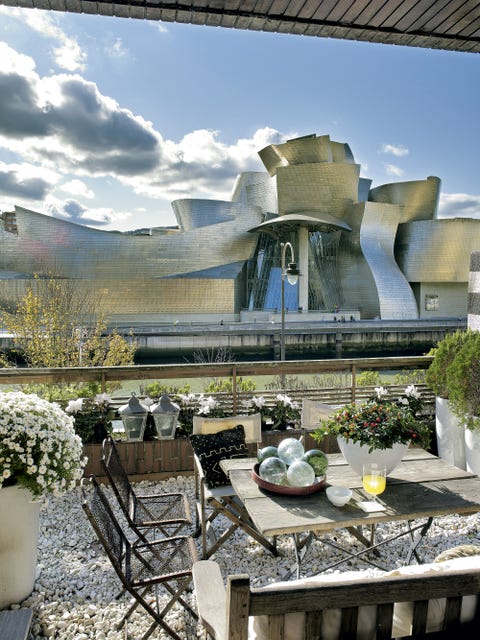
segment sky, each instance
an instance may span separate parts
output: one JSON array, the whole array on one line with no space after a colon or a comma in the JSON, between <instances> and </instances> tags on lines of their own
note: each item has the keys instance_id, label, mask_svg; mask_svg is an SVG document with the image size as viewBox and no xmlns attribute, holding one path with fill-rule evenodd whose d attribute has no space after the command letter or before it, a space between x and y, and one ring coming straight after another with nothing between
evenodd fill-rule
<instances>
[{"instance_id":1,"label":"sky","mask_svg":"<svg viewBox=\"0 0 480 640\"><path fill-rule=\"evenodd\" d=\"M359 42L37 10L0 7L0 211L12 211L15 204L66 220L105 230L120 230L177 225L170 202L180 198L230 199L236 176L243 171L265 171L257 152L269 144L312 133L349 144L363 177L373 179L372 186L437 176L442 180L439 217L480 217L480 55Z\"/></svg>"}]
</instances>

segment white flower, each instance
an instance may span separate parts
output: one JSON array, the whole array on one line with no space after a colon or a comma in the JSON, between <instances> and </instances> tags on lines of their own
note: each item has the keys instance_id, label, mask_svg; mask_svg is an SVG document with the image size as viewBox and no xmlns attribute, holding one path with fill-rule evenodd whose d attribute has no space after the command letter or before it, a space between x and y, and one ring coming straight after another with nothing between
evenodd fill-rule
<instances>
[{"instance_id":1,"label":"white flower","mask_svg":"<svg viewBox=\"0 0 480 640\"><path fill-rule=\"evenodd\" d=\"M110 405L112 401L111 397L107 394L105 393L101 393L103 394L97 394L95 397L95 402L99 407L107 409L109 405Z\"/></svg>"},{"instance_id":2,"label":"white flower","mask_svg":"<svg viewBox=\"0 0 480 640\"><path fill-rule=\"evenodd\" d=\"M411 397L415 399L419 399L421 395L420 393L415 386L416 385L411 384L406 388L404 392L406 397Z\"/></svg>"},{"instance_id":3,"label":"white flower","mask_svg":"<svg viewBox=\"0 0 480 640\"><path fill-rule=\"evenodd\" d=\"M205 397L202 393L199 398L199 408L198 413L201 415L207 415L217 407L219 406L219 402L215 400L212 396Z\"/></svg>"},{"instance_id":4,"label":"white flower","mask_svg":"<svg viewBox=\"0 0 480 640\"><path fill-rule=\"evenodd\" d=\"M388 390L386 389L382 386L378 387L375 387L375 392L378 399L380 399L388 395Z\"/></svg>"},{"instance_id":5,"label":"white flower","mask_svg":"<svg viewBox=\"0 0 480 640\"><path fill-rule=\"evenodd\" d=\"M399 401L399 403L405 405L409 405L409 402L407 398L400 398Z\"/></svg>"},{"instance_id":6,"label":"white flower","mask_svg":"<svg viewBox=\"0 0 480 640\"><path fill-rule=\"evenodd\" d=\"M71 413L75 414L80 411L82 410L83 402L83 398L79 398L75 400L70 400L65 410L67 413Z\"/></svg>"},{"instance_id":7,"label":"white flower","mask_svg":"<svg viewBox=\"0 0 480 640\"><path fill-rule=\"evenodd\" d=\"M261 409L264 407L265 403L266 402L264 397L262 396L253 396L251 400L252 404L259 409Z\"/></svg>"},{"instance_id":8,"label":"white flower","mask_svg":"<svg viewBox=\"0 0 480 640\"><path fill-rule=\"evenodd\" d=\"M0 488L7 479L28 487L35 496L50 492L59 493L74 486L76 482L82 475L86 461L83 456L82 440L75 434L73 418L60 408L58 404L48 402L33 394L29 395L21 392L0 393ZM72 413L81 410L78 401L73 401Z\"/></svg>"}]
</instances>

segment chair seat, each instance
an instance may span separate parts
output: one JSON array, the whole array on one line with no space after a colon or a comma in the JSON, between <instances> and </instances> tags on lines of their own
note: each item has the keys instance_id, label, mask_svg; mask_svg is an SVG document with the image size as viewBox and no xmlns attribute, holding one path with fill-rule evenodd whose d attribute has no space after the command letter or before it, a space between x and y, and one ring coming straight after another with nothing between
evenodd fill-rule
<instances>
[{"instance_id":1,"label":"chair seat","mask_svg":"<svg viewBox=\"0 0 480 640\"><path fill-rule=\"evenodd\" d=\"M223 485L223 486L212 488L208 488L206 485L204 489L204 494L206 499L228 497L235 496L236 494L232 486L230 485Z\"/></svg>"},{"instance_id":2,"label":"chair seat","mask_svg":"<svg viewBox=\"0 0 480 640\"><path fill-rule=\"evenodd\" d=\"M144 495L137 495L133 505L133 519L136 525L142 527L150 527L159 524L165 525L181 523L189 524L190 521L185 512L184 495L180 493L164 493L166 494Z\"/></svg>"},{"instance_id":3,"label":"chair seat","mask_svg":"<svg viewBox=\"0 0 480 640\"><path fill-rule=\"evenodd\" d=\"M183 537L166 538L144 545L140 544L135 547L135 553L130 552L126 562L129 566L132 576L140 576L131 579L132 585L139 586L153 582L157 583L174 579L179 579L183 576L190 580L192 565L196 556L192 549L191 540L188 536Z\"/></svg>"}]
</instances>

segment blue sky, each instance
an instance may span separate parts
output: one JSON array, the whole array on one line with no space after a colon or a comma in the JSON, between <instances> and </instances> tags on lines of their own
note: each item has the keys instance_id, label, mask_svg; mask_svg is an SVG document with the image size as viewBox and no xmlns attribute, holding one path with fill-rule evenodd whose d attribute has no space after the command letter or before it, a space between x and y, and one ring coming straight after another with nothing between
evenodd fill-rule
<instances>
[{"instance_id":1,"label":"blue sky","mask_svg":"<svg viewBox=\"0 0 480 640\"><path fill-rule=\"evenodd\" d=\"M105 229L127 230L142 227L176 225L170 201L185 196L229 200L236 176L243 171L264 169L257 152L268 144L300 135L315 133L349 144L363 176L373 179L373 186L435 175L442 179L440 216L480 217L480 55L267 33L0 7L0 211L11 210L15 204L82 224Z\"/></svg>"}]
</instances>

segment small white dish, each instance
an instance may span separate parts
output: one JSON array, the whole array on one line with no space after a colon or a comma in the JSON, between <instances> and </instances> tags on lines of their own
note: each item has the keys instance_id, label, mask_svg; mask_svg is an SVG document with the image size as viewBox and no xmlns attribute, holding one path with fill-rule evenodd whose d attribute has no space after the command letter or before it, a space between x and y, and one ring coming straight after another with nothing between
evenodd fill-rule
<instances>
[{"instance_id":1,"label":"small white dish","mask_svg":"<svg viewBox=\"0 0 480 640\"><path fill-rule=\"evenodd\" d=\"M352 490L347 487L343 486L330 486L326 488L326 493L327 497L332 504L338 507L343 506L348 503L351 498L352 494Z\"/></svg>"}]
</instances>

